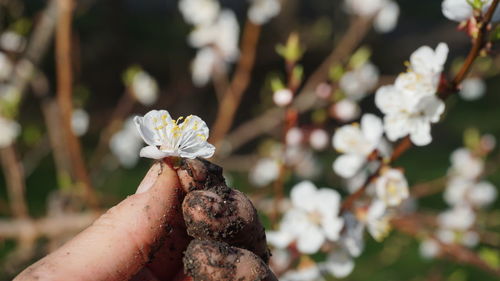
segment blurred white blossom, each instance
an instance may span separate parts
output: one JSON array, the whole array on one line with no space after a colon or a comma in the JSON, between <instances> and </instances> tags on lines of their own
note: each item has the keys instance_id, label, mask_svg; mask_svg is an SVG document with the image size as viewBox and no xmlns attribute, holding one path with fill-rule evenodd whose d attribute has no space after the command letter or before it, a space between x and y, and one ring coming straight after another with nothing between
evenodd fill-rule
<instances>
[{"instance_id":1,"label":"blurred white blossom","mask_svg":"<svg viewBox=\"0 0 500 281\"><path fill-rule=\"evenodd\" d=\"M80 108L79 109L75 109L72 114L71 124L73 133L77 136L82 136L87 132L89 124L89 118L90 120L88 113L84 110Z\"/></svg>"},{"instance_id":2,"label":"blurred white blossom","mask_svg":"<svg viewBox=\"0 0 500 281\"><path fill-rule=\"evenodd\" d=\"M113 154L118 160L122 166L127 168L131 168L135 166L139 159L139 152L142 147L143 142L141 137L137 130L134 122L132 117L128 117L125 121L121 130L117 132L111 137L109 145L110 149Z\"/></svg>"},{"instance_id":3,"label":"blurred white blossom","mask_svg":"<svg viewBox=\"0 0 500 281\"><path fill-rule=\"evenodd\" d=\"M0 52L0 80L5 80L9 78L12 72L13 68L12 62L10 60L6 54L2 52Z\"/></svg>"},{"instance_id":4,"label":"blurred white blossom","mask_svg":"<svg viewBox=\"0 0 500 281\"><path fill-rule=\"evenodd\" d=\"M418 49L411 55L409 68L408 72L399 75L395 84L381 87L376 94L375 101L378 108L385 114L384 121L384 128L388 137L392 142L409 134L412 142L416 145L421 146L429 144L432 140L430 123L434 123L438 122L441 115L444 111L445 105L435 94L439 83L441 73L448 54L448 48L446 44L440 43L434 51L429 46L424 46Z\"/></svg>"},{"instance_id":5,"label":"blurred white blossom","mask_svg":"<svg viewBox=\"0 0 500 281\"><path fill-rule=\"evenodd\" d=\"M215 151L215 147L207 141L209 134L209 130L205 122L197 116L191 115L187 117L180 123L183 118L173 120L167 110L152 110L143 117L135 116L134 121L139 132L143 139L148 145L140 150L140 156L155 159L161 159L170 156L182 157L193 159L197 157L208 158L212 156Z\"/></svg>"},{"instance_id":6,"label":"blurred white blossom","mask_svg":"<svg viewBox=\"0 0 500 281\"><path fill-rule=\"evenodd\" d=\"M438 255L440 251L440 247L438 243L433 239L428 238L428 239L423 240L420 244L419 249L420 255L425 258L430 259L435 257Z\"/></svg>"},{"instance_id":7,"label":"blurred white blossom","mask_svg":"<svg viewBox=\"0 0 500 281\"><path fill-rule=\"evenodd\" d=\"M368 62L355 69L344 74L340 80L339 83L340 88L344 91L347 97L355 101L359 101L364 97L377 85L379 78L379 72L377 68L374 64Z\"/></svg>"},{"instance_id":8,"label":"blurred white blossom","mask_svg":"<svg viewBox=\"0 0 500 281\"><path fill-rule=\"evenodd\" d=\"M374 200L370 205L367 210L365 219L365 223L370 234L375 240L379 242L383 240L389 233L391 229L389 221L390 221L390 216L388 212L387 213L387 208L386 204L382 201L378 200Z\"/></svg>"},{"instance_id":9,"label":"blurred white blossom","mask_svg":"<svg viewBox=\"0 0 500 281\"><path fill-rule=\"evenodd\" d=\"M375 20L374 25L376 31L382 33L389 32L393 30L396 26L399 15L399 8L398 4L394 1L388 0L345 0L345 8L348 13L357 15L367 17L375 16Z\"/></svg>"},{"instance_id":10,"label":"blurred white blossom","mask_svg":"<svg viewBox=\"0 0 500 281\"><path fill-rule=\"evenodd\" d=\"M206 85L210 80L212 76L215 67L217 63L217 55L214 50L210 47L202 47L197 53L192 63L192 76L193 82L196 86L200 87Z\"/></svg>"},{"instance_id":11,"label":"blurred white blossom","mask_svg":"<svg viewBox=\"0 0 500 281\"><path fill-rule=\"evenodd\" d=\"M304 135L301 129L297 127L293 127L288 130L285 137L286 145L291 146L297 146L301 144L303 140L304 136Z\"/></svg>"},{"instance_id":12,"label":"blurred white blossom","mask_svg":"<svg viewBox=\"0 0 500 281\"><path fill-rule=\"evenodd\" d=\"M0 116L0 148L4 148L10 146L18 136L19 135L21 131L21 127L20 126L16 121L8 119L5 118Z\"/></svg>"},{"instance_id":13,"label":"blurred white blossom","mask_svg":"<svg viewBox=\"0 0 500 281\"><path fill-rule=\"evenodd\" d=\"M265 186L271 183L277 179L280 173L280 167L279 163L275 160L271 158L261 158L252 169L249 174L249 179L251 183L259 187Z\"/></svg>"},{"instance_id":14,"label":"blurred white blossom","mask_svg":"<svg viewBox=\"0 0 500 281\"><path fill-rule=\"evenodd\" d=\"M220 5L218 0L180 0L179 3L179 9L183 16L185 21L193 25L209 24L213 22L217 18L220 9Z\"/></svg>"},{"instance_id":15,"label":"blurred white blossom","mask_svg":"<svg viewBox=\"0 0 500 281\"><path fill-rule=\"evenodd\" d=\"M391 31L395 29L400 13L400 9L397 3L393 1L389 1L389 2L385 4L375 18L374 23L374 28L377 32L382 33L386 33Z\"/></svg>"},{"instance_id":16,"label":"blurred white blossom","mask_svg":"<svg viewBox=\"0 0 500 281\"><path fill-rule=\"evenodd\" d=\"M278 248L284 248L296 240L297 249L302 253L309 254L316 253L326 240L335 241L339 239L340 232L344 224L343 219L339 217L340 201L340 196L335 190L327 188L317 189L315 185L309 181L303 181L294 186L291 191L292 208L285 213L278 231L267 231L268 242Z\"/></svg>"},{"instance_id":17,"label":"blurred white blossom","mask_svg":"<svg viewBox=\"0 0 500 281\"><path fill-rule=\"evenodd\" d=\"M281 5L279 0L251 0L251 5L248 11L248 18L255 24L261 25L267 23L271 19L277 15L278 15L281 9Z\"/></svg>"},{"instance_id":18,"label":"blurred white blossom","mask_svg":"<svg viewBox=\"0 0 500 281\"><path fill-rule=\"evenodd\" d=\"M459 22L465 21L472 17L473 17L473 8L470 3L466 0L444 0L442 3L442 11L445 17L451 20ZM483 0L484 6L483 4L482 11L485 12L488 10L493 0ZM495 13L494 11L493 21L497 21L500 20L500 11L497 6Z\"/></svg>"},{"instance_id":19,"label":"blurred white blossom","mask_svg":"<svg viewBox=\"0 0 500 281\"><path fill-rule=\"evenodd\" d=\"M19 53L23 51L26 45L26 38L16 32L12 31L5 31L7 32L3 32L0 36L0 47L5 50L8 51L13 52L17 52Z\"/></svg>"},{"instance_id":20,"label":"blurred white blossom","mask_svg":"<svg viewBox=\"0 0 500 281\"><path fill-rule=\"evenodd\" d=\"M192 46L198 48L209 46L215 46L217 54L219 54L225 61L230 62L234 61L238 57L239 51L238 47L239 27L235 14L230 10L222 10L214 23L209 25L198 25L195 29L189 36L189 41Z\"/></svg>"},{"instance_id":21,"label":"blurred white blossom","mask_svg":"<svg viewBox=\"0 0 500 281\"><path fill-rule=\"evenodd\" d=\"M357 124L345 125L338 129L334 134L332 142L334 148L339 152L343 154L338 157L333 164L333 168L336 173L341 176L347 178L354 176L366 162L366 159L379 144L382 138L383 131L382 122L379 118L371 114L365 114L361 120L361 127Z\"/></svg>"},{"instance_id":22,"label":"blurred white blossom","mask_svg":"<svg viewBox=\"0 0 500 281\"><path fill-rule=\"evenodd\" d=\"M452 165L448 172L452 176L473 180L480 176L480 175L484 170L484 161L480 158L474 155L469 149L465 148L459 148L452 153L450 159Z\"/></svg>"},{"instance_id":23,"label":"blurred white blossom","mask_svg":"<svg viewBox=\"0 0 500 281\"><path fill-rule=\"evenodd\" d=\"M273 100L276 105L280 107L284 107L289 105L292 102L293 98L293 94L291 90L287 88L286 88L275 91L273 94Z\"/></svg>"},{"instance_id":24,"label":"blurred white blossom","mask_svg":"<svg viewBox=\"0 0 500 281\"><path fill-rule=\"evenodd\" d=\"M337 248L332 251L328 256L326 261L320 265L325 269L325 270L337 278L343 278L349 275L353 271L354 267L354 261L347 251L341 248Z\"/></svg>"},{"instance_id":25,"label":"blurred white blossom","mask_svg":"<svg viewBox=\"0 0 500 281\"><path fill-rule=\"evenodd\" d=\"M316 264L312 263L310 265L301 267L295 270L290 270L286 272L281 276L279 280L282 281L322 281L326 280L322 277L320 269Z\"/></svg>"},{"instance_id":26,"label":"blurred white blossom","mask_svg":"<svg viewBox=\"0 0 500 281\"><path fill-rule=\"evenodd\" d=\"M441 227L445 229L460 230L465 230L470 229L473 225L475 221L476 216L473 210L466 206L457 206L440 214L437 219L438 223Z\"/></svg>"},{"instance_id":27,"label":"blurred white blossom","mask_svg":"<svg viewBox=\"0 0 500 281\"><path fill-rule=\"evenodd\" d=\"M323 150L328 146L330 138L327 132L323 129L318 128L313 130L310 134L309 138L309 142L312 148L316 150Z\"/></svg>"},{"instance_id":28,"label":"blurred white blossom","mask_svg":"<svg viewBox=\"0 0 500 281\"><path fill-rule=\"evenodd\" d=\"M158 98L158 86L156 81L154 78L144 71L140 71L134 75L131 86L132 88L132 92L137 101L144 105L148 106L154 104Z\"/></svg>"},{"instance_id":29,"label":"blurred white blossom","mask_svg":"<svg viewBox=\"0 0 500 281\"><path fill-rule=\"evenodd\" d=\"M409 197L408 183L402 171L397 169L387 168L382 171L380 176L377 179L375 183L376 192L379 200L382 200L388 206L397 206L401 204L401 202Z\"/></svg>"},{"instance_id":30,"label":"blurred white blossom","mask_svg":"<svg viewBox=\"0 0 500 281\"><path fill-rule=\"evenodd\" d=\"M465 100L470 101L480 99L485 94L486 90L486 84L483 79L476 77L472 77L474 78L468 78L463 81L461 85L461 90L460 88L459 95Z\"/></svg>"},{"instance_id":31,"label":"blurred white blossom","mask_svg":"<svg viewBox=\"0 0 500 281\"><path fill-rule=\"evenodd\" d=\"M348 122L356 119L360 116L361 110L358 104L355 102L349 99L342 99L342 100L333 104L331 108L330 109L333 116L343 122Z\"/></svg>"}]
</instances>

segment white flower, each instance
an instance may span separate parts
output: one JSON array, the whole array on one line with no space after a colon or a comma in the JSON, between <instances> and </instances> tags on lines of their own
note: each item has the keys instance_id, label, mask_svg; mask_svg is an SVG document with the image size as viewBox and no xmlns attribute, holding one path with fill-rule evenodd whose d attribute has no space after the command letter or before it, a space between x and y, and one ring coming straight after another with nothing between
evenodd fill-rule
<instances>
[{"instance_id":1,"label":"white flower","mask_svg":"<svg viewBox=\"0 0 500 281\"><path fill-rule=\"evenodd\" d=\"M480 207L484 207L492 204L496 200L498 193L496 188L491 182L483 181L478 183L470 190L468 194L468 198L470 202L473 206Z\"/></svg>"},{"instance_id":2,"label":"white flower","mask_svg":"<svg viewBox=\"0 0 500 281\"><path fill-rule=\"evenodd\" d=\"M260 187L265 186L276 180L278 178L280 171L280 167L277 161L273 159L269 158L263 158L258 161L249 174L249 180L255 185Z\"/></svg>"},{"instance_id":3,"label":"white flower","mask_svg":"<svg viewBox=\"0 0 500 281\"><path fill-rule=\"evenodd\" d=\"M121 165L127 168L131 168L135 166L139 159L139 152L142 147L143 142L141 137L137 131L135 124L132 117L128 117L125 121L122 129L114 134L113 135L110 140L109 146L112 153L117 158Z\"/></svg>"},{"instance_id":4,"label":"white flower","mask_svg":"<svg viewBox=\"0 0 500 281\"><path fill-rule=\"evenodd\" d=\"M293 94L291 90L287 88L286 88L275 91L273 94L273 100L276 105L282 107L289 105L292 102L293 98Z\"/></svg>"},{"instance_id":5,"label":"white flower","mask_svg":"<svg viewBox=\"0 0 500 281\"><path fill-rule=\"evenodd\" d=\"M0 53L0 80L4 80L9 78L12 72L13 68L12 62L10 60L5 53L1 52Z\"/></svg>"},{"instance_id":6,"label":"white flower","mask_svg":"<svg viewBox=\"0 0 500 281\"><path fill-rule=\"evenodd\" d=\"M326 262L322 263L322 267L336 278L343 278L349 275L353 271L354 267L354 262L352 258L347 251L341 248L337 248L332 251L328 256Z\"/></svg>"},{"instance_id":7,"label":"white flower","mask_svg":"<svg viewBox=\"0 0 500 281\"><path fill-rule=\"evenodd\" d=\"M12 120L7 119L0 116L0 148L4 148L10 146L14 141L20 133L21 129L20 125L16 122Z\"/></svg>"},{"instance_id":8,"label":"white flower","mask_svg":"<svg viewBox=\"0 0 500 281\"><path fill-rule=\"evenodd\" d=\"M448 204L453 206L467 204L467 194L468 192L474 184L475 183L465 178L459 177L452 177L448 182L445 190L443 194L444 199Z\"/></svg>"},{"instance_id":9,"label":"white flower","mask_svg":"<svg viewBox=\"0 0 500 281\"><path fill-rule=\"evenodd\" d=\"M375 240L379 242L383 240L389 233L390 229L391 229L389 221L390 217L387 212L387 208L386 204L382 201L378 200L374 200L369 207L365 219L365 223L370 234Z\"/></svg>"},{"instance_id":10,"label":"white flower","mask_svg":"<svg viewBox=\"0 0 500 281\"><path fill-rule=\"evenodd\" d=\"M439 244L433 239L425 239L420 243L419 250L421 256L425 258L430 259L435 257L439 254L440 250Z\"/></svg>"},{"instance_id":11,"label":"white flower","mask_svg":"<svg viewBox=\"0 0 500 281\"><path fill-rule=\"evenodd\" d=\"M375 183L376 192L379 199L385 202L389 206L396 206L400 205L402 201L409 197L408 183L403 173L400 170L391 168L383 170L381 174L377 179Z\"/></svg>"},{"instance_id":12,"label":"white flower","mask_svg":"<svg viewBox=\"0 0 500 281\"><path fill-rule=\"evenodd\" d=\"M269 243L279 248L284 248L296 240L298 250L303 253L308 254L316 253L326 240L335 241L339 239L340 232L344 224L343 219L339 217L340 201L340 196L336 191L326 188L317 189L315 185L308 181L303 181L294 186L291 192L292 208L286 212L281 222L279 231L268 231L267 236Z\"/></svg>"},{"instance_id":13,"label":"white flower","mask_svg":"<svg viewBox=\"0 0 500 281\"><path fill-rule=\"evenodd\" d=\"M151 105L155 103L158 97L158 86L156 81L147 72L141 71L134 75L131 86L132 86L132 92L135 98L142 104L147 106Z\"/></svg>"},{"instance_id":14,"label":"white flower","mask_svg":"<svg viewBox=\"0 0 500 281\"><path fill-rule=\"evenodd\" d=\"M358 68L354 70L348 72L343 75L339 82L340 88L344 91L348 98L357 101L361 100L364 97L377 85L379 78L379 72L376 66L369 62L367 62Z\"/></svg>"},{"instance_id":15,"label":"white flower","mask_svg":"<svg viewBox=\"0 0 500 281\"><path fill-rule=\"evenodd\" d=\"M343 122L348 122L357 119L360 115L361 111L358 104L355 102L349 99L342 99L342 100L333 104L331 108L330 107L331 113L331 115Z\"/></svg>"},{"instance_id":16,"label":"white flower","mask_svg":"<svg viewBox=\"0 0 500 281\"><path fill-rule=\"evenodd\" d=\"M392 31L396 27L400 12L399 5L395 2L391 1L384 5L380 11L375 18L374 23L374 28L377 32L382 33L386 33Z\"/></svg>"},{"instance_id":17,"label":"white flower","mask_svg":"<svg viewBox=\"0 0 500 281\"><path fill-rule=\"evenodd\" d=\"M370 114L365 114L361 120L361 126L355 124L343 126L336 131L332 139L333 146L336 150L344 154L338 157L333 164L334 171L341 176L347 178L354 176L365 163L367 157L379 144L383 134L382 123L380 119L374 115Z\"/></svg>"},{"instance_id":18,"label":"white flower","mask_svg":"<svg viewBox=\"0 0 500 281\"><path fill-rule=\"evenodd\" d=\"M309 137L309 141L311 145L312 148L316 150L321 150L325 149L328 145L329 141L329 137L327 132L325 130L321 129L314 129L311 133Z\"/></svg>"},{"instance_id":19,"label":"white flower","mask_svg":"<svg viewBox=\"0 0 500 281\"><path fill-rule=\"evenodd\" d=\"M209 130L205 122L197 116L193 115L187 116L181 124L182 117L177 120L173 120L167 110L152 110L143 117L138 116L133 119L143 139L149 145L140 150L140 156L155 159L161 159L170 156L174 156L188 158L192 159L197 157L208 158L212 156L215 151L215 147L207 142L209 134Z\"/></svg>"},{"instance_id":20,"label":"white flower","mask_svg":"<svg viewBox=\"0 0 500 281\"><path fill-rule=\"evenodd\" d=\"M461 148L456 150L452 153L450 158L452 165L449 173L466 179L473 180L480 176L480 175L484 170L484 161L480 158L476 156L469 150L465 148Z\"/></svg>"},{"instance_id":21,"label":"white flower","mask_svg":"<svg viewBox=\"0 0 500 281\"><path fill-rule=\"evenodd\" d=\"M3 33L2 33L0 37L0 47L5 50L13 52L22 52L24 49L26 45L26 39L21 35L13 31L7 31Z\"/></svg>"},{"instance_id":22,"label":"white flower","mask_svg":"<svg viewBox=\"0 0 500 281\"><path fill-rule=\"evenodd\" d=\"M193 25L208 24L212 23L216 18L219 13L220 7L218 0L181 0L179 3L179 9L184 17L185 21Z\"/></svg>"},{"instance_id":23,"label":"white flower","mask_svg":"<svg viewBox=\"0 0 500 281\"><path fill-rule=\"evenodd\" d=\"M89 124L89 116L88 114L85 110L81 109L77 109L73 111L72 116L71 122L72 128L73 133L77 136L82 136L87 132Z\"/></svg>"},{"instance_id":24,"label":"white flower","mask_svg":"<svg viewBox=\"0 0 500 281\"><path fill-rule=\"evenodd\" d=\"M474 212L470 208L466 206L458 206L451 209L440 214L437 219L438 223L442 228L446 229L457 230L461 231L469 229L473 226L476 216Z\"/></svg>"},{"instance_id":25,"label":"white flower","mask_svg":"<svg viewBox=\"0 0 500 281\"><path fill-rule=\"evenodd\" d=\"M286 143L289 146L296 146L300 145L304 137L301 129L297 127L293 127L288 130L285 137Z\"/></svg>"},{"instance_id":26,"label":"white flower","mask_svg":"<svg viewBox=\"0 0 500 281\"><path fill-rule=\"evenodd\" d=\"M444 111L445 106L443 102L435 96L439 82L441 73L448 53L448 48L446 44L440 43L434 51L428 46L419 47L411 56L410 59L409 71L398 76L394 85L383 86L376 93L375 101L378 108L385 114L384 121L384 127L388 138L393 141L408 135L413 143L420 146L429 144L432 140L430 123L434 123L438 122L441 115Z\"/></svg>"},{"instance_id":27,"label":"white flower","mask_svg":"<svg viewBox=\"0 0 500 281\"><path fill-rule=\"evenodd\" d=\"M192 46L198 48L210 45L215 46L218 52L223 59L229 62L233 61L238 57L239 53L238 47L239 27L235 14L229 10L223 10L217 19L213 24L198 26L189 36L189 41Z\"/></svg>"},{"instance_id":28,"label":"white flower","mask_svg":"<svg viewBox=\"0 0 500 281\"><path fill-rule=\"evenodd\" d=\"M198 50L198 51L192 63L192 76L193 82L195 86L200 87L206 85L210 81L213 72L218 60L216 52L210 47L205 47Z\"/></svg>"},{"instance_id":29,"label":"white flower","mask_svg":"<svg viewBox=\"0 0 500 281\"><path fill-rule=\"evenodd\" d=\"M486 90L486 84L483 79L476 77L472 77L474 78L468 78L463 81L461 85L461 89L459 93L460 96L465 100L469 101L476 100L480 98L485 94Z\"/></svg>"},{"instance_id":30,"label":"white flower","mask_svg":"<svg viewBox=\"0 0 500 281\"><path fill-rule=\"evenodd\" d=\"M442 3L442 11L445 17L451 20L459 22L465 21L472 17L473 17L473 7L469 4L468 0L444 0ZM492 0L484 0L483 10L483 14L488 10L491 4ZM497 6L497 10L494 12L493 21L498 21L500 18L500 11Z\"/></svg>"},{"instance_id":31,"label":"white flower","mask_svg":"<svg viewBox=\"0 0 500 281\"><path fill-rule=\"evenodd\" d=\"M248 16L251 21L255 24L261 25L266 23L272 18L279 14L281 7L279 0L251 0L251 5L248 11Z\"/></svg>"}]
</instances>

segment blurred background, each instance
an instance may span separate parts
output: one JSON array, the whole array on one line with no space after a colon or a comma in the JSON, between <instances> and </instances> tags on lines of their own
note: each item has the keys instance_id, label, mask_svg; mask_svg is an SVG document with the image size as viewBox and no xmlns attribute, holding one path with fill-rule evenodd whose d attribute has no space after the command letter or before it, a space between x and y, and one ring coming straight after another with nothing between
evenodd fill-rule
<instances>
[{"instance_id":1,"label":"blurred background","mask_svg":"<svg viewBox=\"0 0 500 281\"><path fill-rule=\"evenodd\" d=\"M218 149L213 161L222 166L229 184L249 194L256 204L267 227L273 228L273 215L268 206L277 196L274 181L275 164L262 162L273 158L273 151L282 141L281 121L297 118L294 124L305 138L317 129L326 134L326 140L306 144L282 177L285 195L300 179L312 179L317 186L328 186L345 195L349 193L347 185L331 168L337 154L330 144L336 127L359 119L359 110L382 116L374 104L373 94L379 86L392 83L397 75L407 69L404 63L415 49L423 45L434 47L440 42L446 42L451 49L444 74L451 78L469 50L472 40L441 13L441 0L396 1L399 6L397 25L386 33L373 29L371 16L356 15L346 10L344 1L312 0L282 0L280 12L261 25L248 20L249 1L219 0L220 6L233 12L239 27L235 43L239 49L235 58L224 54L201 57L201 49L191 32L195 27L179 9L179 1L163 0L123 1L117 0L44 1L38 0L0 0L0 72L7 72L0 83L2 116L17 123L15 141L3 144L0 178L0 280L7 280L90 224L99 213L133 193L152 161L137 156L143 141L135 135L129 117L144 114L152 109L167 109L174 118L191 114L198 115L207 122ZM436 214L447 208L442 194L445 184L442 180L450 166L450 153L464 145L464 137L488 134L498 139L500 135L499 57L494 47L490 57L481 57L472 69L472 77L482 77L469 93L449 97L443 121L433 126L433 141L429 146L412 148L395 163L403 167L410 186L432 182L434 190L413 203L424 212ZM458 264L446 259L429 259L422 256L419 247L421 237L410 236L395 230L381 244L368 237L366 250L356 261L356 268L345 280L498 280L496 276L471 265ZM299 61L303 72L295 91L299 96L305 88L310 99L294 99L298 116L285 118L273 94L279 82L290 83L283 53L276 46L286 47L291 34L296 34L304 52ZM479 218L488 225L491 236L488 244L476 246L475 251L493 267L500 267L500 204L497 200ZM348 86L340 86L343 75L369 62L376 67L367 77L351 80L351 84L366 88L359 91L363 97L341 109L333 106L349 94ZM487 158L487 179L497 187L500 183L500 154L494 149ZM314 76L323 63L340 44L341 49L323 74ZM56 8L60 2L74 3L69 8L70 33L63 29L69 14ZM9 124L0 122L0 135L10 134L6 130ZM237 97L227 100L229 86ZM219 28L219 32L234 32L234 28ZM211 78L195 77L197 72ZM202 62L192 63L195 57Z\"/></svg>"}]
</instances>

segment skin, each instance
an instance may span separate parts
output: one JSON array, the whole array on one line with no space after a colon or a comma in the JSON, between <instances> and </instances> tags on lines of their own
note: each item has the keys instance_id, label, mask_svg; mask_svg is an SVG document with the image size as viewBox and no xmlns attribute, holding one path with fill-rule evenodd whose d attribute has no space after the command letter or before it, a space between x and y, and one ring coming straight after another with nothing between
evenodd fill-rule
<instances>
[{"instance_id":1,"label":"skin","mask_svg":"<svg viewBox=\"0 0 500 281\"><path fill-rule=\"evenodd\" d=\"M90 226L61 247L24 270L13 280L100 280L113 281L118 280L151 281L171 280L175 281L186 280L204 281L217 280L277 280L266 265L270 255L265 242L264 230L259 221L255 209L249 200L241 193L227 187L224 182L221 168L205 160L181 160L180 167L173 168L171 164L164 162L154 164L148 172L139 186L137 192L110 209Z\"/></svg>"}]
</instances>

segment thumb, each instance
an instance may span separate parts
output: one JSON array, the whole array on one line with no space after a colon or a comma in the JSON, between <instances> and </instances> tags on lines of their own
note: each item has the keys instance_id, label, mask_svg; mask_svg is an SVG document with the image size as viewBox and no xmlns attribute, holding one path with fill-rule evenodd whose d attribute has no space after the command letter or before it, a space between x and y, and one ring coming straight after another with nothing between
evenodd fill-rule
<instances>
[{"instance_id":1,"label":"thumb","mask_svg":"<svg viewBox=\"0 0 500 281\"><path fill-rule=\"evenodd\" d=\"M57 250L23 271L15 280L77 280L127 280L147 264L153 257L159 248L166 252L170 249L169 258L163 265L173 277L181 267L183 244L187 245L188 241L184 229L180 207L184 194L180 186L177 173L164 163L156 163L151 168L139 186L137 193L129 197L105 213L88 228ZM167 235L168 241L177 247L161 247L164 243Z\"/></svg>"}]
</instances>

